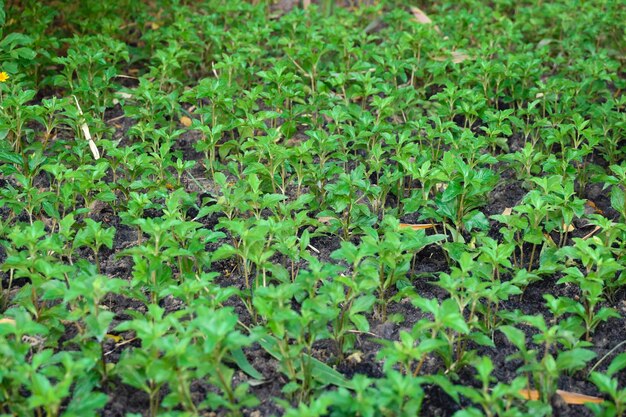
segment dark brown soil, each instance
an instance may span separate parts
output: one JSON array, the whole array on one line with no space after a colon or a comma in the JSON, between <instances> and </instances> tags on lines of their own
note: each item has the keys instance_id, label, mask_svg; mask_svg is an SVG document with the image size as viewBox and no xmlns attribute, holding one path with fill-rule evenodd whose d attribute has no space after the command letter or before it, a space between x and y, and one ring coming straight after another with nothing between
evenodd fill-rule
<instances>
[{"instance_id":1,"label":"dark brown soil","mask_svg":"<svg viewBox=\"0 0 626 417\"><path fill-rule=\"evenodd\" d=\"M374 317L369 317L373 336L360 334L354 349L360 353L358 361L345 360L337 365L336 369L349 378L359 373L374 379L383 377L382 366L383 360L378 355L381 346L376 339L397 340L400 330L409 329L424 315L409 302L402 301L389 305L389 314L400 314L404 319L402 323L377 322ZM244 410L244 415L253 417L281 415L283 410L273 399L282 397L281 387L287 382L279 370L278 363L256 344L245 351L248 361L266 378L263 384L251 387L251 391L261 402L256 408ZM109 276L129 279L132 269L132 262L129 257L117 257L119 250L130 247L137 241L137 231L125 225L108 209L92 213L93 218L117 229L114 248L101 253L103 270ZM572 286L556 285L557 277L550 277L530 285L522 297L514 297L503 303L502 308L512 312L518 310L525 314L544 314L547 321L552 320L545 308L543 294L577 296ZM435 273L448 271L448 264L441 248L433 245L418 253L414 269L409 276L416 276L412 284L422 297L446 298L446 292L431 283ZM148 407L148 395L114 379L107 384L105 392L111 397L102 415L106 417L120 417L128 413L144 413ZM515 181L512 173L502 170L501 181L490 194L488 203L482 210L487 216L501 213L505 208L517 205L526 193L522 184ZM496 348L477 347L478 353L490 356L495 364L494 377L507 383L517 376L518 362L506 360L516 349L497 331L493 336ZM426 385L423 409L423 416L450 416L467 404L457 404L438 386ZM608 353L622 337L624 330L623 323L614 320L601 325L596 331L594 337L595 350L599 358ZM107 300L107 304L117 315L114 325L128 318L125 310L142 310L142 303L116 295ZM598 394L593 385L586 382L583 374L575 374L559 379L559 388L594 395ZM312 239L311 245L319 250L319 260L333 262L329 255L339 247L340 241L337 237L320 236ZM589 184L585 190L586 194L606 215L615 216L607 197L596 184ZM221 286L237 286L239 281L231 261L221 261L213 265L216 270L223 273L217 281ZM555 415L570 416L591 416L590 411L580 406L569 406L555 400L554 407ZM175 146L188 159L199 160L200 156L193 148L193 138L183 136ZM316 345L315 357L328 360L334 357L334 348L329 344ZM137 345L132 343L117 347L110 343L107 359L116 362L122 350ZM477 385L470 368L460 372L457 385ZM626 315L625 291L620 291L610 306ZM239 300L230 300L242 321L249 322L248 312ZM198 162L193 174L201 183L210 188L211 183L202 178L203 171ZM201 399L208 388L196 383L193 387L194 396ZM164 300L162 307L169 311L175 310L180 306L169 298ZM133 122L120 118L115 123L122 126L120 138ZM425 370L436 372L441 365L435 360L425 364ZM202 192L194 181L186 181L189 192ZM204 220L207 227L214 227L218 220L219 214ZM490 236L499 238L498 223L493 221ZM237 370L236 381L245 382L250 378ZM403 221L415 221L415 216L407 216ZM527 329L529 337L533 334Z\"/></svg>"}]
</instances>

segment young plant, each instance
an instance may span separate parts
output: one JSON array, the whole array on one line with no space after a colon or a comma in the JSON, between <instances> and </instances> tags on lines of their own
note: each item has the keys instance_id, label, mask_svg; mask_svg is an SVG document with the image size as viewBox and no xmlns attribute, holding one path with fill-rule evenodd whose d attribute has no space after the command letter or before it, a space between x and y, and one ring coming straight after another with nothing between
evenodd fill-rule
<instances>
[{"instance_id":1,"label":"young plant","mask_svg":"<svg viewBox=\"0 0 626 417\"><path fill-rule=\"evenodd\" d=\"M71 281L63 297L63 302L67 304L70 311L69 318L75 322L79 334L72 340L78 343L85 357L91 358L99 363L102 380L106 381L113 366L114 365L107 362L104 343L115 314L102 305L105 299L109 294L119 294L129 285L125 280L106 277L94 270L93 265L88 265L85 269L81 269Z\"/></svg>"},{"instance_id":2,"label":"young plant","mask_svg":"<svg viewBox=\"0 0 626 417\"><path fill-rule=\"evenodd\" d=\"M319 371L325 367L312 358L313 348L313 343L318 340L325 339L329 336L328 324L332 317L332 310L328 309L321 297L317 297L314 290L308 291L310 296L302 301L300 312L294 311L291 307L292 300L300 293L308 289L299 285L304 279L295 284L290 282L279 285L259 288L254 295L254 305L260 316L264 318L270 335L262 339L261 344L274 356L280 361L282 372L286 374L290 382L281 390L288 395L298 392L298 401L303 401L321 384L333 383L323 379ZM307 277L315 279L315 275Z\"/></svg>"},{"instance_id":3,"label":"young plant","mask_svg":"<svg viewBox=\"0 0 626 417\"><path fill-rule=\"evenodd\" d=\"M513 295L521 294L520 286L526 283L517 281L523 279L524 275L516 275L511 281L503 281L494 278L494 272L491 265L482 261L480 257L475 261L475 255L467 252L463 252L453 257L458 263L458 267L452 267L450 273L441 273L435 285L442 287L449 293L452 300L456 301L460 309L468 314L467 321L469 326L476 327L485 331L496 328L500 304Z\"/></svg>"},{"instance_id":4,"label":"young plant","mask_svg":"<svg viewBox=\"0 0 626 417\"><path fill-rule=\"evenodd\" d=\"M602 180L606 182L604 186L605 190L610 184L612 186L610 196L611 205L620 215L622 221L626 221L626 164L622 163L621 165L611 165L610 168L612 175L603 176Z\"/></svg>"},{"instance_id":5,"label":"young plant","mask_svg":"<svg viewBox=\"0 0 626 417\"><path fill-rule=\"evenodd\" d=\"M452 152L446 152L438 169L440 181L446 183L446 187L444 191L438 194L434 200L434 204L424 210L424 217L430 218L438 222L444 222L452 226L444 228L445 233L452 232L453 241L459 241L461 232L476 229L484 229L487 225L487 220L483 213L477 209L485 203L485 195L491 190L498 178L494 172L487 168L475 169L461 159L454 156Z\"/></svg>"},{"instance_id":6,"label":"young plant","mask_svg":"<svg viewBox=\"0 0 626 417\"><path fill-rule=\"evenodd\" d=\"M326 185L327 197L325 201L331 210L321 212L319 215L324 216L338 214L340 218L334 222L339 224L341 229L341 235L344 241L348 240L357 233L362 233L364 229L372 225L375 221L367 205L360 202L368 192L370 184L364 177L365 167L360 165L348 174L343 173L339 175L337 182Z\"/></svg>"},{"instance_id":7,"label":"young plant","mask_svg":"<svg viewBox=\"0 0 626 417\"><path fill-rule=\"evenodd\" d=\"M462 341L470 333L470 329L463 316L458 304L451 299L444 300L441 304L435 299L427 299L416 295L412 300L413 304L425 313L432 315L432 319L426 318L420 320L415 324L410 332L401 332L400 340L395 342L382 341L385 346L380 353L381 357L389 355L384 368L389 371L395 364L400 364L404 373L415 376L420 375L427 358L433 355L439 356L444 364L446 373L457 369L471 358L472 353L462 348Z\"/></svg>"},{"instance_id":8,"label":"young plant","mask_svg":"<svg viewBox=\"0 0 626 417\"><path fill-rule=\"evenodd\" d=\"M339 360L344 359L344 353L352 349L356 338L354 332L369 332L369 323L363 313L368 312L377 299L373 294L378 285L378 270L373 264L366 261L366 257L370 255L362 246L357 247L350 242L342 242L341 247L332 253L331 258L347 263L350 267L351 275L345 275L335 270L332 280L325 281L318 292L324 299L328 309L332 310L334 319L331 323L332 337L334 339Z\"/></svg>"},{"instance_id":9,"label":"young plant","mask_svg":"<svg viewBox=\"0 0 626 417\"><path fill-rule=\"evenodd\" d=\"M514 416L521 415L521 410L514 407L515 401L520 395L526 384L525 378L521 377L517 377L509 384L499 382L492 386L494 365L491 359L485 355L477 359L474 365L477 373L476 378L481 385L478 389L468 385L458 386L458 392L482 408L482 412L472 406L454 414L454 417L469 417L483 415L487 417L506 416Z\"/></svg>"},{"instance_id":10,"label":"young plant","mask_svg":"<svg viewBox=\"0 0 626 417\"><path fill-rule=\"evenodd\" d=\"M586 331L586 340L591 340L591 334L598 325L612 317L620 317L619 313L612 308L604 307L598 308L604 299L604 295L609 292L605 288L616 288L615 278L617 272L621 271L622 267L611 255L609 251L601 245L598 238L589 241L574 237L575 246L569 246L560 250L571 259L580 260L584 267L585 272L574 266L563 269L564 276L557 283L575 283L581 290L581 303L570 301L569 311L584 323Z\"/></svg>"},{"instance_id":11,"label":"young plant","mask_svg":"<svg viewBox=\"0 0 626 417\"><path fill-rule=\"evenodd\" d=\"M223 244L213 253L212 260L214 261L229 258L233 256L237 257L240 272L244 280L244 289L249 292L254 288L267 285L267 271L268 261L272 256L274 252L270 247L271 241L268 241L268 236L270 232L270 226L267 221L258 222L254 226L252 221L232 220L226 220L220 223L219 227L223 228L229 232L232 236L234 245Z\"/></svg>"},{"instance_id":12,"label":"young plant","mask_svg":"<svg viewBox=\"0 0 626 417\"><path fill-rule=\"evenodd\" d=\"M517 372L526 374L529 388L538 390L541 401L548 403L556 391L558 378L565 372L571 373L582 369L597 355L592 351L585 348L589 343L582 342L570 331L562 329L558 324L548 326L543 316L532 316L522 315L517 317L516 321L529 324L539 331L532 338L537 347L529 349L524 332L513 326L503 326L499 329L518 350L518 353L509 356L506 360L521 359L525 364L519 368ZM515 318L515 313L510 313L508 317Z\"/></svg>"},{"instance_id":13,"label":"young plant","mask_svg":"<svg viewBox=\"0 0 626 417\"><path fill-rule=\"evenodd\" d=\"M101 273L101 265L99 255L100 250L104 246L112 249L116 229L114 227L108 228L103 228L101 222L97 222L89 218L85 218L85 227L78 231L75 236L73 246L74 248L89 247L93 252L97 273Z\"/></svg>"},{"instance_id":14,"label":"young plant","mask_svg":"<svg viewBox=\"0 0 626 417\"><path fill-rule=\"evenodd\" d=\"M378 269L378 300L375 312L380 321L387 321L387 306L395 297L389 297L389 293L401 283L407 284L407 275L411 268L412 261L419 252L427 246L434 243L445 239L445 235L433 235L427 236L424 230L415 231L406 229L400 229L399 220L387 215L383 220L377 233L369 234L363 237L360 247L365 253L372 254L366 261Z\"/></svg>"},{"instance_id":15,"label":"young plant","mask_svg":"<svg viewBox=\"0 0 626 417\"><path fill-rule=\"evenodd\" d=\"M58 290L59 285L67 284L69 274L73 271L72 267L59 261L60 255L64 253L64 245L62 239L56 234L47 235L43 222L35 221L32 225L24 226L15 226L7 234L9 241L2 242L7 251L7 257L1 268L4 272L9 272L10 280L8 287L11 288L13 279L24 278L28 280L26 284L22 286L14 297L13 302L29 311L37 321L48 325L50 331L49 339L54 340L61 335L56 333L62 331L61 318L65 308L60 304L55 305L48 301L46 296L51 300L58 298ZM48 296L50 291L55 297Z\"/></svg>"},{"instance_id":16,"label":"young plant","mask_svg":"<svg viewBox=\"0 0 626 417\"><path fill-rule=\"evenodd\" d=\"M615 417L620 417L626 414L626 389L619 386L618 378L618 373L623 371L626 366L626 353L622 353L615 357L607 369L604 373L598 372L592 372L589 379L594 383L599 390L608 397L602 405L590 404L587 406L594 411L596 415Z\"/></svg>"},{"instance_id":17,"label":"young plant","mask_svg":"<svg viewBox=\"0 0 626 417\"><path fill-rule=\"evenodd\" d=\"M184 346L190 342L186 340L177 340L172 335L178 325L178 321L175 315L164 315L164 310L154 304L149 304L146 313L132 312L132 320L125 321L116 327L116 331L134 331L137 337L141 342L141 349L129 349L124 351L115 367L115 372L122 382L145 392L149 397L149 405L148 416L153 417L158 415L161 404L161 388L171 381L176 381L176 370L167 354L168 352L175 352L175 343L178 342L179 346Z\"/></svg>"}]
</instances>

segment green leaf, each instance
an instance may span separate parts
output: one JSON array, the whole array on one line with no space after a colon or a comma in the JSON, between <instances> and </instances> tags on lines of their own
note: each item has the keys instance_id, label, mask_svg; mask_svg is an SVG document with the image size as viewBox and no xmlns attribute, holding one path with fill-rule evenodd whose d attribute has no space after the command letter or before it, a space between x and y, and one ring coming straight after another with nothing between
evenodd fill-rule
<instances>
[{"instance_id":1,"label":"green leaf","mask_svg":"<svg viewBox=\"0 0 626 417\"><path fill-rule=\"evenodd\" d=\"M485 334L481 332L474 332L469 335L469 339L482 346L492 347L496 347L492 339Z\"/></svg>"},{"instance_id":2,"label":"green leaf","mask_svg":"<svg viewBox=\"0 0 626 417\"><path fill-rule=\"evenodd\" d=\"M260 381L264 380L263 375L256 370L249 362L246 357L241 348L232 351L231 354L233 359L239 368L248 375L255 379Z\"/></svg>"},{"instance_id":3,"label":"green leaf","mask_svg":"<svg viewBox=\"0 0 626 417\"><path fill-rule=\"evenodd\" d=\"M350 389L352 389L352 383L345 378L342 374L320 361L310 356L308 359L311 365L311 373L312 377L323 385L327 385L329 384ZM278 348L276 339L270 336L265 336L259 340L260 345L272 356L277 359L280 360L282 356Z\"/></svg>"},{"instance_id":4,"label":"green leaf","mask_svg":"<svg viewBox=\"0 0 626 417\"><path fill-rule=\"evenodd\" d=\"M526 340L524 332L516 327L506 325L499 328L499 329L507 338L512 344L522 351L526 351Z\"/></svg>"},{"instance_id":5,"label":"green leaf","mask_svg":"<svg viewBox=\"0 0 626 417\"><path fill-rule=\"evenodd\" d=\"M421 341L417 347L418 351L422 353L430 353L435 351L438 349L443 348L447 346L447 341L440 339L434 339L430 338Z\"/></svg>"},{"instance_id":6,"label":"green leaf","mask_svg":"<svg viewBox=\"0 0 626 417\"><path fill-rule=\"evenodd\" d=\"M611 363L607 370L607 374L612 375L616 373L621 371L626 368L626 352L624 352L615 357Z\"/></svg>"},{"instance_id":7,"label":"green leaf","mask_svg":"<svg viewBox=\"0 0 626 417\"><path fill-rule=\"evenodd\" d=\"M297 391L300 387L300 385L294 381L291 381L286 384L281 388L281 392L285 394L291 394Z\"/></svg>"},{"instance_id":8,"label":"green leaf","mask_svg":"<svg viewBox=\"0 0 626 417\"><path fill-rule=\"evenodd\" d=\"M460 313L458 304L452 299L448 298L441 303L440 310L437 312L436 316L441 322L445 326L455 330L461 334L465 334L469 333L469 328L462 314Z\"/></svg>"},{"instance_id":9,"label":"green leaf","mask_svg":"<svg viewBox=\"0 0 626 417\"><path fill-rule=\"evenodd\" d=\"M108 397L106 394L99 392L93 392L92 382L83 382L79 381L74 391L73 397L66 410L62 415L62 417L79 417L87 415L95 415L100 414L95 411L102 409L108 403Z\"/></svg>"},{"instance_id":10,"label":"green leaf","mask_svg":"<svg viewBox=\"0 0 626 417\"><path fill-rule=\"evenodd\" d=\"M370 294L370 295L361 296L354 301L350 309L350 313L352 314L356 313L360 313L368 311L375 302L376 301L376 297Z\"/></svg>"},{"instance_id":11,"label":"green leaf","mask_svg":"<svg viewBox=\"0 0 626 417\"><path fill-rule=\"evenodd\" d=\"M425 377L425 381L430 382L438 386L447 394L458 404L460 400L459 397L459 393L457 387L451 382L449 378L443 375L429 375Z\"/></svg>"},{"instance_id":12,"label":"green leaf","mask_svg":"<svg viewBox=\"0 0 626 417\"><path fill-rule=\"evenodd\" d=\"M42 202L42 207L47 215L52 218L55 219L59 219L60 217L60 213L51 201L46 201Z\"/></svg>"},{"instance_id":13,"label":"green leaf","mask_svg":"<svg viewBox=\"0 0 626 417\"><path fill-rule=\"evenodd\" d=\"M458 196L463 192L463 188L459 182L457 181L453 181L451 182L450 182L445 190L442 195L441 200L443 203L448 202L454 199Z\"/></svg>"},{"instance_id":14,"label":"green leaf","mask_svg":"<svg viewBox=\"0 0 626 417\"><path fill-rule=\"evenodd\" d=\"M597 372L593 372L590 377L591 381L596 385L601 392L606 393L610 395L616 392L618 387L617 380L610 378L610 376Z\"/></svg>"},{"instance_id":15,"label":"green leaf","mask_svg":"<svg viewBox=\"0 0 626 417\"><path fill-rule=\"evenodd\" d=\"M468 232L475 229L480 230L484 230L488 229L490 225L489 221L483 213L479 211L473 211L464 217L464 225Z\"/></svg>"},{"instance_id":16,"label":"green leaf","mask_svg":"<svg viewBox=\"0 0 626 417\"><path fill-rule=\"evenodd\" d=\"M117 197L113 191L111 190L107 190L97 193L95 197L95 198L100 201L104 202L108 202L108 203L116 201Z\"/></svg>"},{"instance_id":17,"label":"green leaf","mask_svg":"<svg viewBox=\"0 0 626 417\"><path fill-rule=\"evenodd\" d=\"M558 354L556 361L558 368L562 370L572 371L579 370L585 367L587 363L591 360L597 356L593 351L586 349L576 348L569 351L562 352Z\"/></svg>"},{"instance_id":18,"label":"green leaf","mask_svg":"<svg viewBox=\"0 0 626 417\"><path fill-rule=\"evenodd\" d=\"M236 249L232 246L228 244L223 244L223 245L213 252L213 254L211 260L214 261L225 259L227 259L233 256L237 253Z\"/></svg>"},{"instance_id":19,"label":"green leaf","mask_svg":"<svg viewBox=\"0 0 626 417\"><path fill-rule=\"evenodd\" d=\"M264 207L274 208L279 202L284 200L288 197L282 194L265 194L262 199Z\"/></svg>"},{"instance_id":20,"label":"green leaf","mask_svg":"<svg viewBox=\"0 0 626 417\"><path fill-rule=\"evenodd\" d=\"M313 378L324 385L329 384L350 389L352 389L352 385L351 381L347 380L343 375L334 369L320 361L312 357L310 358L312 367L311 372Z\"/></svg>"},{"instance_id":21,"label":"green leaf","mask_svg":"<svg viewBox=\"0 0 626 417\"><path fill-rule=\"evenodd\" d=\"M612 208L619 212L619 213L623 213L625 208L625 194L623 190L618 186L613 186L611 190L610 197L611 204Z\"/></svg>"},{"instance_id":22,"label":"green leaf","mask_svg":"<svg viewBox=\"0 0 626 417\"><path fill-rule=\"evenodd\" d=\"M11 163L18 165L23 165L24 161L21 155L5 150L0 150L0 161Z\"/></svg>"},{"instance_id":23,"label":"green leaf","mask_svg":"<svg viewBox=\"0 0 626 417\"><path fill-rule=\"evenodd\" d=\"M360 314L350 314L350 319L355 326L356 326L357 330L365 332L369 331L369 323L366 318L366 317Z\"/></svg>"},{"instance_id":24,"label":"green leaf","mask_svg":"<svg viewBox=\"0 0 626 417\"><path fill-rule=\"evenodd\" d=\"M479 410L477 408L471 407L456 412L453 416L454 417L483 417L483 413Z\"/></svg>"}]
</instances>

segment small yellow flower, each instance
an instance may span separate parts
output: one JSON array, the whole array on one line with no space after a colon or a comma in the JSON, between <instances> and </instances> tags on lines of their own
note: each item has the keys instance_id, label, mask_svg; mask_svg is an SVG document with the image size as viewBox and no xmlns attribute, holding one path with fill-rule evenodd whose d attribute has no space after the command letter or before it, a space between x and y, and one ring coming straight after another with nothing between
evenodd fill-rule
<instances>
[{"instance_id":1,"label":"small yellow flower","mask_svg":"<svg viewBox=\"0 0 626 417\"><path fill-rule=\"evenodd\" d=\"M8 74L5 72L0 72L0 82L5 82L10 78Z\"/></svg>"}]
</instances>

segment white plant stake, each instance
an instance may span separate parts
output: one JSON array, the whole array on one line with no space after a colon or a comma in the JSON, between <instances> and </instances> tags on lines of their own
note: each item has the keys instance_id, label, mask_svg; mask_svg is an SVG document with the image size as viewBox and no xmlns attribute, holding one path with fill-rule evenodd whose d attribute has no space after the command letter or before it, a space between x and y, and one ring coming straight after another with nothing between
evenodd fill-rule
<instances>
[{"instance_id":1,"label":"white plant stake","mask_svg":"<svg viewBox=\"0 0 626 417\"><path fill-rule=\"evenodd\" d=\"M95 143L92 138L88 125L84 121L80 127L83 132L85 137L88 141L90 149L93 155L95 160L100 159L100 154L98 149ZM79 114L83 115L82 110L76 97L72 96L74 98Z\"/></svg>"}]
</instances>

